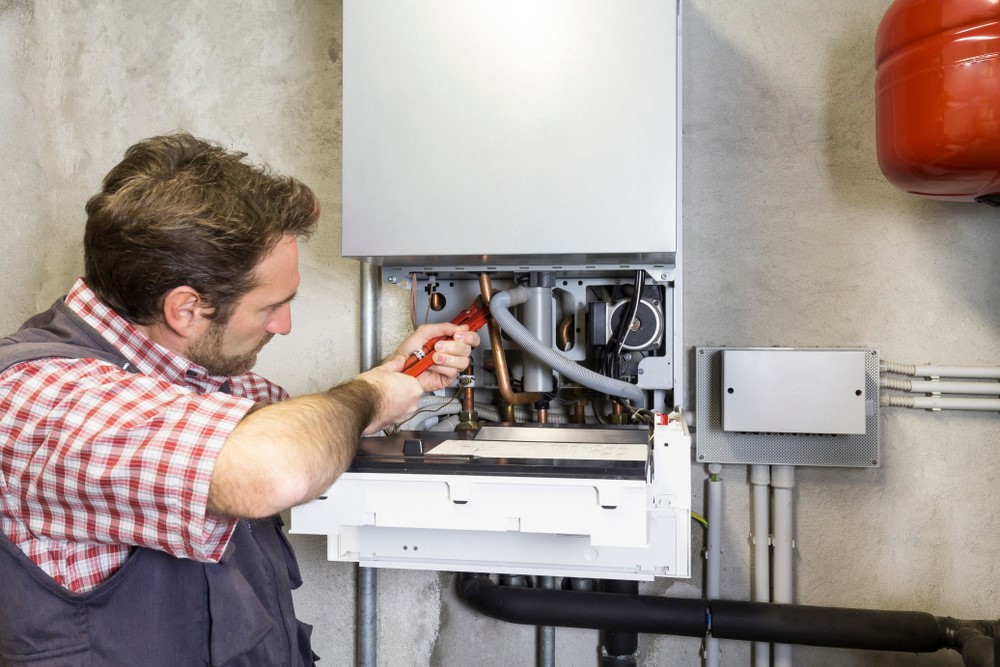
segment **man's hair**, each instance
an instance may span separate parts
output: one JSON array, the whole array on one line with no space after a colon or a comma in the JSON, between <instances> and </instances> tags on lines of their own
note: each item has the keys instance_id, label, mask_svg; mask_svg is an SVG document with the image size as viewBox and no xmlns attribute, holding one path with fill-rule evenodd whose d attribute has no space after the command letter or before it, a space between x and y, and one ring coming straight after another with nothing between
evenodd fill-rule
<instances>
[{"instance_id":1,"label":"man's hair","mask_svg":"<svg viewBox=\"0 0 1000 667\"><path fill-rule=\"evenodd\" d=\"M314 230L319 216L319 203L313 192L297 179L271 174L267 168L244 163L245 153L228 151L217 144L193 137L187 132L149 138L128 148L122 161L106 175L101 191L86 203L87 220L84 238L85 280L102 301L127 320L140 325L160 321L163 298L173 288L184 285L195 288L213 310L209 316L224 325L240 298L256 286L255 267L286 234L307 238Z\"/></svg>"}]
</instances>

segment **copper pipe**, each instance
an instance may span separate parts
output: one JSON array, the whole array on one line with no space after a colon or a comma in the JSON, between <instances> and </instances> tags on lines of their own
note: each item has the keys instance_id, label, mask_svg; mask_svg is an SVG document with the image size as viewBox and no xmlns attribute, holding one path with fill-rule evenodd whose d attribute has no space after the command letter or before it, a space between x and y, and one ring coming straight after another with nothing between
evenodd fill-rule
<instances>
[{"instance_id":1,"label":"copper pipe","mask_svg":"<svg viewBox=\"0 0 1000 667\"><path fill-rule=\"evenodd\" d=\"M477 411L475 409L475 396L474 387L468 386L461 390L461 395L462 409L459 415L460 421L455 428L456 431L472 431L480 429L480 425Z\"/></svg>"},{"instance_id":2,"label":"copper pipe","mask_svg":"<svg viewBox=\"0 0 1000 667\"><path fill-rule=\"evenodd\" d=\"M548 408L536 408L536 422L540 424L546 424L548 421Z\"/></svg>"},{"instance_id":3,"label":"copper pipe","mask_svg":"<svg viewBox=\"0 0 1000 667\"><path fill-rule=\"evenodd\" d=\"M557 327L556 341L558 349L565 352L571 349L574 344L574 316L570 315L562 320Z\"/></svg>"},{"instance_id":4,"label":"copper pipe","mask_svg":"<svg viewBox=\"0 0 1000 667\"><path fill-rule=\"evenodd\" d=\"M582 399L575 402L574 407L574 423L579 424L584 424L586 421L586 400Z\"/></svg>"},{"instance_id":5,"label":"copper pipe","mask_svg":"<svg viewBox=\"0 0 1000 667\"><path fill-rule=\"evenodd\" d=\"M610 416L610 423L613 424L619 425L628 423L628 417L625 413L621 405L616 402L612 403L612 412Z\"/></svg>"},{"instance_id":6,"label":"copper pipe","mask_svg":"<svg viewBox=\"0 0 1000 667\"><path fill-rule=\"evenodd\" d=\"M542 400L543 394L539 392L521 393L514 393L505 356L502 346L500 327L493 317L488 318L491 347L498 387L502 399L507 403L513 405L520 405L532 403ZM484 304L488 310L493 292L490 277L486 272L479 275L479 281Z\"/></svg>"}]
</instances>

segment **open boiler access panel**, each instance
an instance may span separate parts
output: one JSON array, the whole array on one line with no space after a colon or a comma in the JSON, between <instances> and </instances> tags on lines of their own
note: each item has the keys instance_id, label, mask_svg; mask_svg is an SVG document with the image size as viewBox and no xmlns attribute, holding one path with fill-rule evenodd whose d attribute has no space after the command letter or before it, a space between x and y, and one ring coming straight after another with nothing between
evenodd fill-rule
<instances>
[{"instance_id":1,"label":"open boiler access panel","mask_svg":"<svg viewBox=\"0 0 1000 667\"><path fill-rule=\"evenodd\" d=\"M424 398L415 417L382 435L364 438L354 464L319 500L292 510L292 532L328 536L328 558L378 567L649 580L656 576L687 577L690 573L691 441L677 404L683 395L681 346L678 7L674 2L581 0L573 3L428 0L418 3L348 0L344 4L343 195L343 255L381 266L385 289L406 289L415 324L461 318L471 308L488 316L471 366L455 386Z\"/></svg>"}]
</instances>

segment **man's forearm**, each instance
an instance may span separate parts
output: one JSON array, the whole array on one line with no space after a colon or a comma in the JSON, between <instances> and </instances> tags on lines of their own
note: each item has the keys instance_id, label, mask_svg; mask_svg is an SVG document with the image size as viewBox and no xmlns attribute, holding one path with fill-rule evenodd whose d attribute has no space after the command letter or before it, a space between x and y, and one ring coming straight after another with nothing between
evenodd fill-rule
<instances>
[{"instance_id":1,"label":"man's forearm","mask_svg":"<svg viewBox=\"0 0 1000 667\"><path fill-rule=\"evenodd\" d=\"M349 466L354 457L360 436L379 413L382 395L374 384L356 378L321 394L311 394L283 401L249 413L234 430L221 450L215 469L209 496L209 510L219 514L244 517L266 516L317 497Z\"/></svg>"}]
</instances>

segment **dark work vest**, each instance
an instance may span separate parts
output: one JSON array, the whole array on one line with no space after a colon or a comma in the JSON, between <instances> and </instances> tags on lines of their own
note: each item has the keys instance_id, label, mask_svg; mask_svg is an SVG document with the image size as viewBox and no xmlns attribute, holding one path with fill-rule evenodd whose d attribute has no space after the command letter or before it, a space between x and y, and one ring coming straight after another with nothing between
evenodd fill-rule
<instances>
[{"instance_id":1,"label":"dark work vest","mask_svg":"<svg viewBox=\"0 0 1000 667\"><path fill-rule=\"evenodd\" d=\"M222 667L311 666L315 659L310 647L311 627L295 619L290 591L301 584L297 563L282 530L279 516L266 519L240 521L219 563L201 563L138 547L115 574L89 593L73 593L57 584L0 531L0 665L29 665L33 667L94 667L113 666L180 667L209 665ZM19 362L50 357L101 359L135 372L122 355L59 300L47 311L28 320L18 332L0 340L0 372Z\"/></svg>"}]
</instances>

